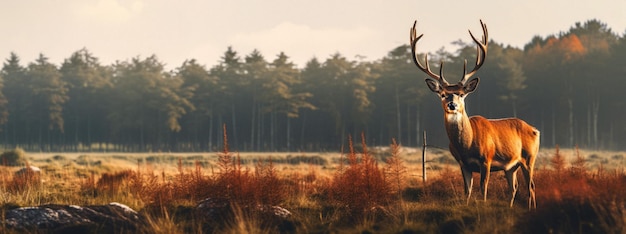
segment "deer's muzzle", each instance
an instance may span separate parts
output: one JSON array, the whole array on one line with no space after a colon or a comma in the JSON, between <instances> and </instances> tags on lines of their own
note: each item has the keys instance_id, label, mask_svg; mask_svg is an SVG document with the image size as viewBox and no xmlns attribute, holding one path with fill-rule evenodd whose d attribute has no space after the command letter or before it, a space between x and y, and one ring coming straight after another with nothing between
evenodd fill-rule
<instances>
[{"instance_id":1,"label":"deer's muzzle","mask_svg":"<svg viewBox=\"0 0 626 234\"><path fill-rule=\"evenodd\" d=\"M457 104L453 102L449 102L447 105L448 110L453 111L457 110L458 109L458 105Z\"/></svg>"}]
</instances>

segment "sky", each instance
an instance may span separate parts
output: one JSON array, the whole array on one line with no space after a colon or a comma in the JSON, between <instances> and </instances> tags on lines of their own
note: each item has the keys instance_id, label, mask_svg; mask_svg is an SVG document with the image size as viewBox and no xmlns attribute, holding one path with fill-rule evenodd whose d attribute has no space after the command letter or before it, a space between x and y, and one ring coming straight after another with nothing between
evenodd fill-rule
<instances>
[{"instance_id":1,"label":"sky","mask_svg":"<svg viewBox=\"0 0 626 234\"><path fill-rule=\"evenodd\" d=\"M217 65L229 45L243 58L257 48L268 62L273 60L282 51L301 69L314 57L323 61L337 52L352 61L374 61L383 58L390 50L409 42L409 28L416 19L418 34L425 34L418 46L419 52L434 52L441 48L453 52L457 49L451 42L459 40L469 43L471 39L467 31L472 30L477 37L481 34L480 19L488 26L490 38L505 45L521 48L535 36L543 37L567 31L576 23L596 19L604 23L618 35L626 33L626 0L536 0L517 1L507 0L458 1L448 0L220 0L188 0L182 1L160 0L64 0L60 1L40 0L0 0L0 59L6 60L12 51L20 57L23 65L33 62L42 53L58 66L75 51L86 48L104 65L154 55L170 70L180 66L185 60L194 59L208 68Z\"/></svg>"}]
</instances>

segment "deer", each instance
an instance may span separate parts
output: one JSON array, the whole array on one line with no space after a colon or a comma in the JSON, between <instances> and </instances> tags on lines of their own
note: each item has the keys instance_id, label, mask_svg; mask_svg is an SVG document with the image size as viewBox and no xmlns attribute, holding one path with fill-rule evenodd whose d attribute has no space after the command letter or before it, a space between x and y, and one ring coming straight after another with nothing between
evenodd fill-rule
<instances>
[{"instance_id":1,"label":"deer","mask_svg":"<svg viewBox=\"0 0 626 234\"><path fill-rule=\"evenodd\" d=\"M462 79L457 83L452 85L444 78L443 69L443 61L441 61L438 74L433 73L428 62L428 53L424 57L424 65L419 61L415 46L424 34L417 36L416 29L417 20L410 31L410 42L413 61L418 68L429 76L424 80L428 88L440 98L444 116L444 123L449 141L449 150L458 163L460 167L464 183L465 196L469 205L473 183L472 173L480 173L480 187L483 197L483 201L487 202L487 192L490 175L492 171L504 171L511 197L509 207L513 206L518 187L517 172L521 167L528 189L528 209L536 208L535 189L533 178L533 170L540 143L540 132L534 127L522 120L517 118L488 119L479 115L468 117L467 111L465 107L465 98L471 93L475 91L480 81L479 77L472 78L485 62L488 48L488 33L486 25L480 20L483 32L482 40L480 41L468 30L471 37L477 46L476 62L472 71L467 72L467 58L464 63Z\"/></svg>"}]
</instances>

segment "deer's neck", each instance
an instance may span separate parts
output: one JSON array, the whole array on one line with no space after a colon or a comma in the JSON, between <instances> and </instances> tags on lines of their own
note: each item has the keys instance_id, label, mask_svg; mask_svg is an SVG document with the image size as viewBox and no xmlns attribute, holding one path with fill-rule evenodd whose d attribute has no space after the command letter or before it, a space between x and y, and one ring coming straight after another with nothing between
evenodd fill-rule
<instances>
[{"instance_id":1,"label":"deer's neck","mask_svg":"<svg viewBox=\"0 0 626 234\"><path fill-rule=\"evenodd\" d=\"M450 141L455 147L460 148L468 149L471 147L473 139L473 132L469 118L465 112L461 113L457 113L453 114L446 113L444 117L445 119L445 124L448 136Z\"/></svg>"}]
</instances>

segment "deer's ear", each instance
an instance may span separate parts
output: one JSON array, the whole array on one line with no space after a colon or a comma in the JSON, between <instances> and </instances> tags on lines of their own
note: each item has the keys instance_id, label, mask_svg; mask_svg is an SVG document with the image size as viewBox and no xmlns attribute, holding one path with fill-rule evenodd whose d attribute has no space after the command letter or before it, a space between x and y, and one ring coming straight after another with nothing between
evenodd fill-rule
<instances>
[{"instance_id":1,"label":"deer's ear","mask_svg":"<svg viewBox=\"0 0 626 234\"><path fill-rule=\"evenodd\" d=\"M474 91L477 87L479 83L479 78L477 77L470 80L465 84L463 88L466 94L468 94Z\"/></svg>"},{"instance_id":2,"label":"deer's ear","mask_svg":"<svg viewBox=\"0 0 626 234\"><path fill-rule=\"evenodd\" d=\"M442 88L438 81L432 80L434 79L426 78L425 81L427 85L432 92L438 93L442 91Z\"/></svg>"}]
</instances>

